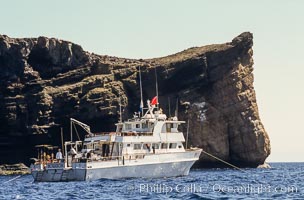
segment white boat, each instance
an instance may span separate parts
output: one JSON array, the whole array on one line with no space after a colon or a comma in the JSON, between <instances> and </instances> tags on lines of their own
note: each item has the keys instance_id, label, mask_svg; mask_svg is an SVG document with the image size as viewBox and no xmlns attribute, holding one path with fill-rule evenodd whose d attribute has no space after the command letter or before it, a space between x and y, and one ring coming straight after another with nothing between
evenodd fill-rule
<instances>
[{"instance_id":1,"label":"white boat","mask_svg":"<svg viewBox=\"0 0 304 200\"><path fill-rule=\"evenodd\" d=\"M116 132L102 133L91 133L90 126L71 118L71 125L76 124L80 126L86 130L87 134L84 141L78 141L72 142L72 130L71 133L71 141L64 143L64 159L60 160L53 159L53 156L46 160L45 152L41 152L36 162L31 165L31 172L35 181L85 181L101 179L114 179L136 177L142 177L153 178L183 176L187 175L194 162L198 160L202 150L198 148L184 148L185 138L179 127L185 121L179 121L176 116L169 118L159 109L157 96L150 101L147 101L146 113L142 112L136 113L132 119L125 121L120 120L116 125ZM70 154L72 147L76 150L76 154Z\"/></svg>"}]
</instances>

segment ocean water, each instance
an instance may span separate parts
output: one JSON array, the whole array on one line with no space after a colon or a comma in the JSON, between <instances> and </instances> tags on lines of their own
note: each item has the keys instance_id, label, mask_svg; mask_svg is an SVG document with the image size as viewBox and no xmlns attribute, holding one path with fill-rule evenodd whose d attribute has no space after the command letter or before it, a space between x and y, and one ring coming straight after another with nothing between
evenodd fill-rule
<instances>
[{"instance_id":1,"label":"ocean water","mask_svg":"<svg viewBox=\"0 0 304 200\"><path fill-rule=\"evenodd\" d=\"M272 169L245 169L241 171L233 169L209 169L191 170L189 176L181 177L169 178L149 179L139 178L115 180L100 180L88 182L70 182L48 183L35 183L30 175L25 175L15 179L18 176L0 176L0 199L97 199L304 199L304 163L270 163Z\"/></svg>"}]
</instances>

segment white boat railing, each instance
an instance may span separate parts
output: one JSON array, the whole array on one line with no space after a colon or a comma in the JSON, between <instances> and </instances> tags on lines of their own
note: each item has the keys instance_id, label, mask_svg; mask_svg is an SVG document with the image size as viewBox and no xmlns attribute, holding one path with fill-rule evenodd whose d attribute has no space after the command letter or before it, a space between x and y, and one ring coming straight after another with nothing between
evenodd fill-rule
<instances>
[{"instance_id":1,"label":"white boat railing","mask_svg":"<svg viewBox=\"0 0 304 200\"><path fill-rule=\"evenodd\" d=\"M153 134L153 132L151 131L137 131L131 132L131 131L129 132L117 132L119 133L113 132L108 132L98 133L94 133L84 136L87 138L101 136L109 136L113 135L120 136L152 136Z\"/></svg>"},{"instance_id":2,"label":"white boat railing","mask_svg":"<svg viewBox=\"0 0 304 200\"><path fill-rule=\"evenodd\" d=\"M84 162L103 162L117 160L133 160L142 159L147 155L145 154L126 154L128 155L118 156L111 156L105 157L89 158L75 158L73 161L73 163Z\"/></svg>"}]
</instances>

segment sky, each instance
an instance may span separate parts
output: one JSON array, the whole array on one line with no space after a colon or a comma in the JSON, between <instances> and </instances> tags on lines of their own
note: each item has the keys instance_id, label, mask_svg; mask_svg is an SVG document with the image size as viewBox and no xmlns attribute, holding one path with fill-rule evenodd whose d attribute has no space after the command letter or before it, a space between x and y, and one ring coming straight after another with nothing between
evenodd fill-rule
<instances>
[{"instance_id":1,"label":"sky","mask_svg":"<svg viewBox=\"0 0 304 200\"><path fill-rule=\"evenodd\" d=\"M11 37L36 37L41 36L54 37L80 44L85 50L98 54L132 58L148 58L166 56L194 46L228 42L241 33L247 31L253 32L254 38L254 83L260 116L271 141L271 154L268 158L267 162L289 162L304 161L304 133L302 125L303 121L304 85L304 1L299 0L287 1L280 0L258 1L250 1L238 0L228 1L212 0L208 1L200 0L156 0L152 1L138 0L122 1L84 0L57 0L47 1L35 0L19 1L15 0L1 1L0 16L0 34L5 34Z\"/></svg>"}]
</instances>

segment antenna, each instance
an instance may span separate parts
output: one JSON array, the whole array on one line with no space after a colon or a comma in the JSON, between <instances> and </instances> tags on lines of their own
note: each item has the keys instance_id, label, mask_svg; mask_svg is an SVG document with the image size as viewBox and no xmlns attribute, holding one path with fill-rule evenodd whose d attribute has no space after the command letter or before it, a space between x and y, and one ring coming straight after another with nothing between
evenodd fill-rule
<instances>
[{"instance_id":1,"label":"antenna","mask_svg":"<svg viewBox=\"0 0 304 200\"><path fill-rule=\"evenodd\" d=\"M156 85L156 89L157 103L157 110L159 110L159 102L158 89L158 84L157 73L156 66L155 68L155 75Z\"/></svg>"},{"instance_id":2,"label":"antenna","mask_svg":"<svg viewBox=\"0 0 304 200\"><path fill-rule=\"evenodd\" d=\"M141 99L140 104L140 110L142 114L143 117L143 106L144 108L143 103L143 98L142 85L142 81L141 76L140 65L139 67L139 72L140 86L140 95Z\"/></svg>"},{"instance_id":3,"label":"antenna","mask_svg":"<svg viewBox=\"0 0 304 200\"><path fill-rule=\"evenodd\" d=\"M171 117L171 110L170 97L168 97L168 105L169 117Z\"/></svg>"},{"instance_id":4,"label":"antenna","mask_svg":"<svg viewBox=\"0 0 304 200\"><path fill-rule=\"evenodd\" d=\"M178 119L178 97L176 100L176 106L175 115Z\"/></svg>"},{"instance_id":5,"label":"antenna","mask_svg":"<svg viewBox=\"0 0 304 200\"><path fill-rule=\"evenodd\" d=\"M119 121L121 124L122 120L122 112L121 99L120 92L119 95L119 112L120 116Z\"/></svg>"},{"instance_id":6,"label":"antenna","mask_svg":"<svg viewBox=\"0 0 304 200\"><path fill-rule=\"evenodd\" d=\"M188 118L187 125L187 129L186 142L186 150L188 146L188 142L189 130L189 120Z\"/></svg>"},{"instance_id":7,"label":"antenna","mask_svg":"<svg viewBox=\"0 0 304 200\"><path fill-rule=\"evenodd\" d=\"M64 150L64 146L63 133L63 129L61 126L61 144L62 146L61 147L63 155L65 151Z\"/></svg>"}]
</instances>

